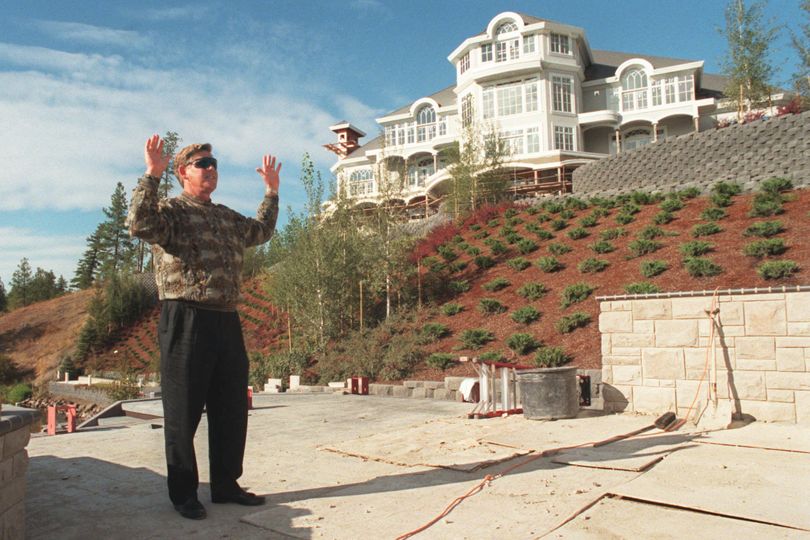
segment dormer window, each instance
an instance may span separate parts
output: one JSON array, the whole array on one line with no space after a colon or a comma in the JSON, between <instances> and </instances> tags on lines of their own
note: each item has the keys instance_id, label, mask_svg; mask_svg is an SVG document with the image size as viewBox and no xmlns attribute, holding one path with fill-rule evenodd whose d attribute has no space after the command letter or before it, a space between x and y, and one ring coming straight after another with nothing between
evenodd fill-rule
<instances>
[{"instance_id":1,"label":"dormer window","mask_svg":"<svg viewBox=\"0 0 810 540\"><path fill-rule=\"evenodd\" d=\"M465 53L461 58L458 65L459 73L462 74L468 70L470 66L470 60L469 53Z\"/></svg>"},{"instance_id":2,"label":"dormer window","mask_svg":"<svg viewBox=\"0 0 810 540\"><path fill-rule=\"evenodd\" d=\"M493 47L491 43L485 43L487 44L482 44L480 49L481 53L481 63L493 61Z\"/></svg>"},{"instance_id":3,"label":"dormer window","mask_svg":"<svg viewBox=\"0 0 810 540\"><path fill-rule=\"evenodd\" d=\"M648 80L646 72L641 67L634 67L625 72L621 79L622 89L622 110L627 111L646 109L648 106L647 94L648 92Z\"/></svg>"},{"instance_id":4,"label":"dormer window","mask_svg":"<svg viewBox=\"0 0 810 540\"><path fill-rule=\"evenodd\" d=\"M430 106L423 106L418 112L416 117L417 129L417 142L422 142L432 140L436 135L436 115L434 109Z\"/></svg>"},{"instance_id":5,"label":"dormer window","mask_svg":"<svg viewBox=\"0 0 810 540\"><path fill-rule=\"evenodd\" d=\"M570 40L569 36L560 34L552 33L550 36L551 48L551 52L553 53L569 55L571 54Z\"/></svg>"},{"instance_id":6,"label":"dormer window","mask_svg":"<svg viewBox=\"0 0 810 540\"><path fill-rule=\"evenodd\" d=\"M496 35L501 35L507 33L514 32L518 30L517 24L512 21L508 21L503 23L498 27L496 31Z\"/></svg>"}]
</instances>

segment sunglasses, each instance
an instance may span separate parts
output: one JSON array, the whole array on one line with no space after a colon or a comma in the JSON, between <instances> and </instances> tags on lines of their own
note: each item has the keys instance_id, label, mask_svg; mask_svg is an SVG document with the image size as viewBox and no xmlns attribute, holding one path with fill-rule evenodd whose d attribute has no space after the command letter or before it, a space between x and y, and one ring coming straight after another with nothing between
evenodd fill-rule
<instances>
[{"instance_id":1,"label":"sunglasses","mask_svg":"<svg viewBox=\"0 0 810 540\"><path fill-rule=\"evenodd\" d=\"M195 168L202 169L206 169L212 166L216 171L217 167L217 162L216 158L210 157L204 157L187 163L192 164Z\"/></svg>"}]
</instances>

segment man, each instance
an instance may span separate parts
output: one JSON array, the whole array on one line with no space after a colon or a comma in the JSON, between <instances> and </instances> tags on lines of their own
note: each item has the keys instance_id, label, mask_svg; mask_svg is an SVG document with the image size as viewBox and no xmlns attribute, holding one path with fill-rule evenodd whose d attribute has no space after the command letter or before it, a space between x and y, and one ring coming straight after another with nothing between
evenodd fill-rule
<instances>
[{"instance_id":1,"label":"man","mask_svg":"<svg viewBox=\"0 0 810 540\"><path fill-rule=\"evenodd\" d=\"M157 187L170 158L163 154L163 141L154 134L145 144L146 171L134 191L128 217L130 234L152 244L157 284L162 306L158 330L161 353L161 380L165 425L165 442L169 496L176 510L185 518L204 519L207 511L197 498L198 476L193 440L204 406L207 410L211 499L215 503L233 503L252 506L264 504L264 498L244 490L236 483L242 472L247 426L248 361L236 307L240 292L240 279L245 248L265 243L272 236L277 218L280 163L272 156L266 155L258 172L265 183L265 196L255 219L247 218L228 208L210 201L218 181L217 163L210 144L193 144L182 149L175 157L175 172L183 187L183 194L168 200L159 200Z\"/></svg>"}]
</instances>

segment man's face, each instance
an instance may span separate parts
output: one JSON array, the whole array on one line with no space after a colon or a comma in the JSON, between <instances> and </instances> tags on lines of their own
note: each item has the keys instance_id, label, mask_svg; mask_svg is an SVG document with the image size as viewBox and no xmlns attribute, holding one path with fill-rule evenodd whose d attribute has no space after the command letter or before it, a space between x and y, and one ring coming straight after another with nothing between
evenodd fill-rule
<instances>
[{"instance_id":1,"label":"man's face","mask_svg":"<svg viewBox=\"0 0 810 540\"><path fill-rule=\"evenodd\" d=\"M218 172L215 165L211 164L201 168L197 165L207 165L204 163L197 163L203 158L209 158L213 157L210 151L201 151L194 154L189 157L187 163L179 168L179 172L183 181L183 188L184 192L204 200L209 200L211 194L216 189L218 180Z\"/></svg>"}]
</instances>

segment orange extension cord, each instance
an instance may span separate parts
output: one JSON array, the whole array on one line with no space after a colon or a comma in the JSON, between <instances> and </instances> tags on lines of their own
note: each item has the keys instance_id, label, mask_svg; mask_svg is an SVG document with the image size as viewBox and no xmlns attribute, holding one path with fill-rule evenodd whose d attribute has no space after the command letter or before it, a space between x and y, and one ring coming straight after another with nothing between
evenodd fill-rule
<instances>
[{"instance_id":1,"label":"orange extension cord","mask_svg":"<svg viewBox=\"0 0 810 540\"><path fill-rule=\"evenodd\" d=\"M406 540L426 530L448 515L466 499L480 492L493 481L509 474L513 471L541 458L551 456L564 451L589 446L593 446L614 439L613 437L599 441L593 441L571 446L560 447L543 451L525 460L519 462L496 475L487 475L477 484L464 494L453 500L441 513L425 524L418 528L397 537L396 540ZM709 344L707 348L706 359L696 392L684 418L674 423L663 431L675 431L684 425L691 414L700 393L701 386L707 375L709 366L709 355L714 344L715 324L714 318L717 307L718 289L714 290L708 315L711 321ZM583 508L578 510L564 521L555 527L551 531L558 529L595 504L598 500L590 503ZM634 431L630 434L621 438L630 438L636 435Z\"/></svg>"}]
</instances>

